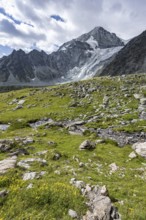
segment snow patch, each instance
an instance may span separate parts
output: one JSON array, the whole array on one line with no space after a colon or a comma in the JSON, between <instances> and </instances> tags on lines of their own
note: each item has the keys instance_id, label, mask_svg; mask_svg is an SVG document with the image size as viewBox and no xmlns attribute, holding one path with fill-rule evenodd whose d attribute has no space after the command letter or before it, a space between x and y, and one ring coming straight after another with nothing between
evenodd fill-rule
<instances>
[{"instance_id":1,"label":"snow patch","mask_svg":"<svg viewBox=\"0 0 146 220\"><path fill-rule=\"evenodd\" d=\"M95 50L98 46L99 46L97 41L95 40L93 36L89 36L91 37L86 41L91 47L92 48Z\"/></svg>"},{"instance_id":2,"label":"snow patch","mask_svg":"<svg viewBox=\"0 0 146 220\"><path fill-rule=\"evenodd\" d=\"M68 76L71 80L72 81L77 81L79 80L91 78L95 76L98 70L99 70L103 67L104 63L105 60L109 59L112 55L116 53L123 48L121 47L113 47L111 48L101 49L99 48L95 49L92 53L92 55L86 64L80 67L75 67L71 70L69 71Z\"/></svg>"}]
</instances>

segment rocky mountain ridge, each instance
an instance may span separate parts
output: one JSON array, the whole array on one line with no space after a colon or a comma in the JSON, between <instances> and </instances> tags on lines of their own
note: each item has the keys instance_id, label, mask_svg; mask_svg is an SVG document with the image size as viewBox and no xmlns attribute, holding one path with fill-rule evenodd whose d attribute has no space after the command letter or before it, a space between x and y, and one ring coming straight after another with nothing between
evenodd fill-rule
<instances>
[{"instance_id":1,"label":"rocky mountain ridge","mask_svg":"<svg viewBox=\"0 0 146 220\"><path fill-rule=\"evenodd\" d=\"M121 49L124 45L121 39L114 34L107 31L101 27L96 27L90 32L68 42L62 45L57 51L52 53L48 55L43 51L40 52L36 50L34 50L27 54L23 50L13 51L9 56L5 56L0 59L0 83L8 85L19 84L25 84L25 83L41 85L50 83L53 84L57 82L75 81L81 79L88 78L94 76L99 69L101 69L105 61L114 54Z\"/></svg>"},{"instance_id":2,"label":"rocky mountain ridge","mask_svg":"<svg viewBox=\"0 0 146 220\"><path fill-rule=\"evenodd\" d=\"M125 75L135 73L145 73L146 71L146 31L143 32L143 33L129 41L123 49L116 54L113 60L102 69L101 75L109 75L113 76L120 75Z\"/></svg>"}]
</instances>

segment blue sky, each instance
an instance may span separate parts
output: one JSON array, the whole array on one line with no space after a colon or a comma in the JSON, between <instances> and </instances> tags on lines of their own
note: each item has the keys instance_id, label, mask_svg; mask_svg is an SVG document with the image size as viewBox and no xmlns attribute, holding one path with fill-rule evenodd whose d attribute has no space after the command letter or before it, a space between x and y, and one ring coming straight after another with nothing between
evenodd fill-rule
<instances>
[{"instance_id":1,"label":"blue sky","mask_svg":"<svg viewBox=\"0 0 146 220\"><path fill-rule=\"evenodd\" d=\"M7 0L0 0L0 57L11 52L12 50L21 48L27 52L34 48L45 51L49 53L57 49L63 43L79 36L84 33L88 32L96 26L101 26L111 32L115 33L120 37L124 39L129 39L139 34L146 29L146 0Z\"/></svg>"}]
</instances>

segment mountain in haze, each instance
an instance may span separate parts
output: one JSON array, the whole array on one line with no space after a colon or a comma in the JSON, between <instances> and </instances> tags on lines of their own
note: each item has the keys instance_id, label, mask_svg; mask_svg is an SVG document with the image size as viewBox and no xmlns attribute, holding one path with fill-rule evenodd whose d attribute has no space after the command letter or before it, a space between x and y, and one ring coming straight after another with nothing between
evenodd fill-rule
<instances>
[{"instance_id":1,"label":"mountain in haze","mask_svg":"<svg viewBox=\"0 0 146 220\"><path fill-rule=\"evenodd\" d=\"M99 71L112 55L118 52L124 45L123 41L114 34L107 31L101 27L97 27L88 33L84 34L79 37L68 42L62 45L57 51L52 53L48 55L43 51L40 52L36 50L31 51L31 52L26 54L23 50L13 51L9 56L5 56L0 59L0 80L1 84L5 85L22 84L26 83L39 85L59 82L72 81L91 77L95 75Z\"/></svg>"},{"instance_id":2,"label":"mountain in haze","mask_svg":"<svg viewBox=\"0 0 146 220\"><path fill-rule=\"evenodd\" d=\"M127 43L125 47L118 52L112 59L112 61L107 64L103 69L100 75L104 76L105 75L109 75L113 76L120 75L125 75L135 73L142 73L146 72L146 31L143 32L143 33L138 36L134 38L128 43Z\"/></svg>"}]
</instances>

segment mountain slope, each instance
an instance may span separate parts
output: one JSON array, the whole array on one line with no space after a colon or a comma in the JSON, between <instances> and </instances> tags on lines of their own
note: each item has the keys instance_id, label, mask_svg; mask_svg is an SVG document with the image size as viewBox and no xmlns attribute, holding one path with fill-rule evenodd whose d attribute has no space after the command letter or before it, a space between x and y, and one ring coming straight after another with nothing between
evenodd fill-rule
<instances>
[{"instance_id":1,"label":"mountain slope","mask_svg":"<svg viewBox=\"0 0 146 220\"><path fill-rule=\"evenodd\" d=\"M0 219L7 220L72 220L68 213L70 209L75 211L79 217L78 220L83 220L82 216L89 210L92 215L95 206L97 207L95 218L89 217L84 219L88 220L97 219L116 220L118 215L113 215L113 211L118 209L111 209L111 204L108 200L104 200L103 195L109 195L105 189L107 187L112 201L119 210L122 220L145 220L146 214L146 153L145 149L146 131L146 120L141 118L141 111L146 112L145 100L146 88L145 75L139 75L129 75L125 77L99 77L92 79L74 83L50 87L36 88L27 88L0 94L0 207ZM105 218L97 218L97 213L105 211L106 203L109 208ZM131 146L137 142L141 142L145 145L137 150ZM102 185L102 198L97 190ZM82 143L93 143L88 146ZM108 218L109 210L112 217ZM92 193L95 188L96 196ZM88 191L91 197L88 200ZM76 185L78 189L73 184L78 181ZM86 148L81 150L81 146ZM83 186L87 186L85 191ZM80 188L82 192L84 196L80 193ZM94 204L90 202L92 198ZM92 145L94 149L90 149Z\"/></svg>"},{"instance_id":2,"label":"mountain slope","mask_svg":"<svg viewBox=\"0 0 146 220\"><path fill-rule=\"evenodd\" d=\"M34 50L27 54L21 50L15 51L10 55L6 57L6 56L0 59L0 82L7 84L20 84L24 83L39 84L45 83L46 84L50 83L54 84L56 82L72 81L80 79L88 78L95 75L97 71L102 68L104 61L120 50L124 45L121 39L114 34L107 31L101 27L96 27L90 32L85 34L62 45L57 51L52 53L48 55L42 51L41 52Z\"/></svg>"},{"instance_id":3,"label":"mountain slope","mask_svg":"<svg viewBox=\"0 0 146 220\"><path fill-rule=\"evenodd\" d=\"M136 37L131 40L115 57L112 62L111 62L105 67L101 73L101 75L111 75L111 76L127 74L138 73L146 72L146 31L143 32L143 33Z\"/></svg>"}]
</instances>

